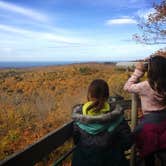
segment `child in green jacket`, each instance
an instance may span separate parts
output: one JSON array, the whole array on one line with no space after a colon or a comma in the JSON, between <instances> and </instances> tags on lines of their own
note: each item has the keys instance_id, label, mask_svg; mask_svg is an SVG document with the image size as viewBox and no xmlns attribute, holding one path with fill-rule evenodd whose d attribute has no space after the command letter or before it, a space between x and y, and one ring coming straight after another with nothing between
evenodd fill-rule
<instances>
[{"instance_id":1,"label":"child in green jacket","mask_svg":"<svg viewBox=\"0 0 166 166\"><path fill-rule=\"evenodd\" d=\"M109 95L109 88L107 83L104 80L99 79L92 81L88 89L87 102L74 108L72 116L75 122L74 125L74 141L77 147L73 154L72 165L73 166L128 166L129 164L125 157L124 152L125 150L129 149L132 144L132 138L130 128L125 120L123 116L123 112L121 107L112 108L112 106L107 102Z\"/></svg>"}]
</instances>

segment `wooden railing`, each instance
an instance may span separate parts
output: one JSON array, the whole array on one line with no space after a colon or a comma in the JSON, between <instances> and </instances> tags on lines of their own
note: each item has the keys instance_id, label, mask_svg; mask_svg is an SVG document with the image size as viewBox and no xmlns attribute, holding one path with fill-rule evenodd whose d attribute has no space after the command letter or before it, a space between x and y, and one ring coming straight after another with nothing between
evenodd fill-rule
<instances>
[{"instance_id":1,"label":"wooden railing","mask_svg":"<svg viewBox=\"0 0 166 166\"><path fill-rule=\"evenodd\" d=\"M68 140L71 136L72 138L73 128L73 121L71 121L63 126L59 129L52 132L48 134L38 141L25 149L23 151L16 153L12 155L6 159L0 162L0 166L21 166L19 165L27 166L31 166L42 160L47 156L53 151L57 148L64 144L64 142ZM120 100L115 102L118 104L122 104L120 105L125 109L131 108L131 101L129 100ZM72 153L76 147L74 147L71 149L58 160L54 163L54 166L55 166L59 165L62 161ZM131 161L132 165L130 166L135 166L134 160ZM136 104L132 106L135 109ZM132 121L134 120L135 116L134 114L133 118ZM134 152L133 150L132 153Z\"/></svg>"},{"instance_id":2,"label":"wooden railing","mask_svg":"<svg viewBox=\"0 0 166 166\"><path fill-rule=\"evenodd\" d=\"M132 98L131 109L131 130L133 131L137 124L138 116L138 96L136 94L132 94ZM131 148L130 162L130 166L135 166L136 164L136 151L135 146L134 144Z\"/></svg>"},{"instance_id":3,"label":"wooden railing","mask_svg":"<svg viewBox=\"0 0 166 166\"><path fill-rule=\"evenodd\" d=\"M35 143L28 147L24 150L20 152L16 153L12 155L6 159L0 162L0 166L31 166L40 161L50 153L60 146L67 140L72 136L73 122L71 121L63 126L63 127L48 134L41 139Z\"/></svg>"}]
</instances>

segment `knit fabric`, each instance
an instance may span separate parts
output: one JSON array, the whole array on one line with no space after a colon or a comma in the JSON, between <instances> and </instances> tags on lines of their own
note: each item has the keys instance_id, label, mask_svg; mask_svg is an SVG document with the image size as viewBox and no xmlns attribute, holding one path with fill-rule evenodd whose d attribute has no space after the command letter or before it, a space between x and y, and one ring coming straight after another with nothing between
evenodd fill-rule
<instances>
[{"instance_id":1,"label":"knit fabric","mask_svg":"<svg viewBox=\"0 0 166 166\"><path fill-rule=\"evenodd\" d=\"M144 74L145 73L137 69L135 69L135 70L131 77L129 78L124 87L124 91L125 90L131 93L136 93L140 96L142 109L144 115L145 114L149 114L151 112L157 111L164 110L165 107L166 109L166 105L164 106L160 104L160 102L162 98L160 98L157 92L152 89L147 81L139 82L138 84L139 78L141 78Z\"/></svg>"}]
</instances>

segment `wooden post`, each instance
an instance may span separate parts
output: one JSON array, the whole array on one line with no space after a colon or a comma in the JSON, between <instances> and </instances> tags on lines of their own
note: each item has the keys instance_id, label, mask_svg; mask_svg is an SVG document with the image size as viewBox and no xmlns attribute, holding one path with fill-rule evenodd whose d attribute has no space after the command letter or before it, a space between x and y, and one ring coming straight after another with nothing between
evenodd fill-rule
<instances>
[{"instance_id":1,"label":"wooden post","mask_svg":"<svg viewBox=\"0 0 166 166\"><path fill-rule=\"evenodd\" d=\"M133 130L137 124L137 113L138 109L137 111L138 105L138 95L134 94L132 94L132 98L131 113L131 130ZM136 166L136 156L135 145L133 145L131 149L130 165L131 166Z\"/></svg>"}]
</instances>

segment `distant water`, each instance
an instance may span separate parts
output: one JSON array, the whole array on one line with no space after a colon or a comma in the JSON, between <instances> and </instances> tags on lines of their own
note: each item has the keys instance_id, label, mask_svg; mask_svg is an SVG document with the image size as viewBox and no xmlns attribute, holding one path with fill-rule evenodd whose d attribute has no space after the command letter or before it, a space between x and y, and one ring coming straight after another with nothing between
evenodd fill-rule
<instances>
[{"instance_id":1,"label":"distant water","mask_svg":"<svg viewBox=\"0 0 166 166\"><path fill-rule=\"evenodd\" d=\"M73 62L75 61L71 62L64 61L62 62L63 61L56 62L58 61L54 62L53 61L51 62L43 62L45 61L41 62L16 62L10 61L12 62L0 62L0 68L22 68L33 67L48 66L53 66L64 65L69 64L78 63L80 62Z\"/></svg>"}]
</instances>

